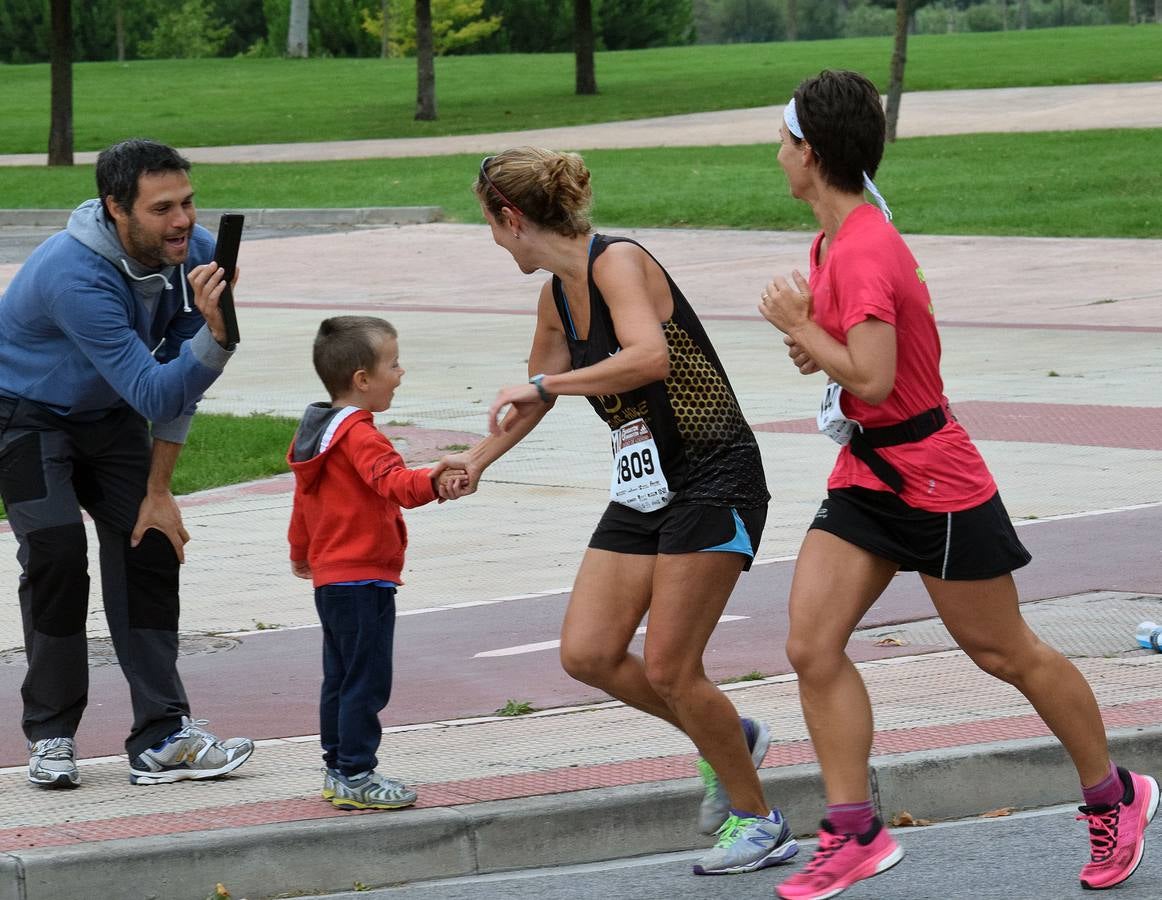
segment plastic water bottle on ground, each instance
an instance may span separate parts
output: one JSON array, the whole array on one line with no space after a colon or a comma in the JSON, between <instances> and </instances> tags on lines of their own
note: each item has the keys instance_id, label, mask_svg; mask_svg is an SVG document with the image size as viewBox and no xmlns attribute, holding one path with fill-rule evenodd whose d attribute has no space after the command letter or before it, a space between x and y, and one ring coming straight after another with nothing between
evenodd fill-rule
<instances>
[{"instance_id":1,"label":"plastic water bottle on ground","mask_svg":"<svg viewBox=\"0 0 1162 900\"><path fill-rule=\"evenodd\" d=\"M1139 645L1144 649L1151 649L1157 651L1162 652L1162 627L1151 621L1144 621L1138 625L1136 633L1136 638Z\"/></svg>"}]
</instances>

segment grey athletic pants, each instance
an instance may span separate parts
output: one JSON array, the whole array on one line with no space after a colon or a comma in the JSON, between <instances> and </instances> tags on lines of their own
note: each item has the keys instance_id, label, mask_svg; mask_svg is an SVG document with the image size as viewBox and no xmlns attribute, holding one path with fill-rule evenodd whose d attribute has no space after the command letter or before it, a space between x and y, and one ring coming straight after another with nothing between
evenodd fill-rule
<instances>
[{"instance_id":1,"label":"grey athletic pants","mask_svg":"<svg viewBox=\"0 0 1162 900\"><path fill-rule=\"evenodd\" d=\"M130 690L134 721L125 745L131 759L179 728L190 707L177 671L179 600L179 561L167 537L151 529L135 549L128 544L147 485L152 445L146 420L126 406L90 418L62 417L32 402L0 397L0 494L18 544L18 560L22 569L18 589L29 670L22 685L24 732L29 740L74 736L88 699L88 669L86 625L90 583L82 508L94 519L100 546L100 565L105 612L117 657Z\"/></svg>"}]
</instances>

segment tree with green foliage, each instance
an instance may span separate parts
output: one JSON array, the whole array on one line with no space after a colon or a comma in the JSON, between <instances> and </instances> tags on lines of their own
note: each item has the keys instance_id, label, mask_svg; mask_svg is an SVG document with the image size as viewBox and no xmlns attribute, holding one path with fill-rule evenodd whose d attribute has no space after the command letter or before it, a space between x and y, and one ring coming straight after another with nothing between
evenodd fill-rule
<instances>
[{"instance_id":1,"label":"tree with green foliage","mask_svg":"<svg viewBox=\"0 0 1162 900\"><path fill-rule=\"evenodd\" d=\"M782 8L778 0L700 0L695 6L695 26L700 41L711 43L741 43L776 41L785 34L785 20Z\"/></svg>"},{"instance_id":2,"label":"tree with green foliage","mask_svg":"<svg viewBox=\"0 0 1162 900\"><path fill-rule=\"evenodd\" d=\"M418 120L431 121L437 119L435 80L434 45L431 0L415 0L417 79L417 104L414 118Z\"/></svg>"},{"instance_id":3,"label":"tree with green foliage","mask_svg":"<svg viewBox=\"0 0 1162 900\"><path fill-rule=\"evenodd\" d=\"M440 56L474 47L501 28L501 19L499 15L483 16L484 0L433 0L430 4L431 25L434 54ZM380 42L384 34L383 17L386 8L388 19L387 36L388 56L407 56L417 51L417 9L413 0L390 0L374 13L364 7L361 12L362 17L361 28L369 36Z\"/></svg>"},{"instance_id":4,"label":"tree with green foliage","mask_svg":"<svg viewBox=\"0 0 1162 900\"><path fill-rule=\"evenodd\" d=\"M906 60L906 52L909 23L916 10L926 5L932 0L895 0L896 14L896 25L893 51L890 67L890 76L886 106L886 139L890 142L895 142L899 110L903 89Z\"/></svg>"},{"instance_id":5,"label":"tree with green foliage","mask_svg":"<svg viewBox=\"0 0 1162 900\"><path fill-rule=\"evenodd\" d=\"M71 0L52 0L51 5L51 96L50 129L48 145L48 165L53 166L73 166L73 117L72 84L73 34Z\"/></svg>"},{"instance_id":6,"label":"tree with green foliage","mask_svg":"<svg viewBox=\"0 0 1162 900\"><path fill-rule=\"evenodd\" d=\"M593 17L593 5L591 0L574 0L574 43L575 65L575 93L579 95L594 95L598 93L595 72L595 35Z\"/></svg>"},{"instance_id":7,"label":"tree with green foliage","mask_svg":"<svg viewBox=\"0 0 1162 900\"><path fill-rule=\"evenodd\" d=\"M219 54L231 31L230 27L217 20L205 0L184 0L179 7L169 9L160 16L150 38L139 45L139 53L143 58L160 59L195 58L213 57Z\"/></svg>"},{"instance_id":8,"label":"tree with green foliage","mask_svg":"<svg viewBox=\"0 0 1162 900\"><path fill-rule=\"evenodd\" d=\"M600 0L598 32L606 50L620 50L692 44L695 38L692 0Z\"/></svg>"},{"instance_id":9,"label":"tree with green foliage","mask_svg":"<svg viewBox=\"0 0 1162 900\"><path fill-rule=\"evenodd\" d=\"M484 11L485 16L499 16L503 25L479 45L480 51L486 53L517 53L570 52L573 45L573 10L571 0L485 0Z\"/></svg>"},{"instance_id":10,"label":"tree with green foliage","mask_svg":"<svg viewBox=\"0 0 1162 900\"><path fill-rule=\"evenodd\" d=\"M15 64L21 64L44 61L49 58L50 27L46 17L48 8L42 0L3 0L0 4L0 61Z\"/></svg>"},{"instance_id":11,"label":"tree with green foliage","mask_svg":"<svg viewBox=\"0 0 1162 900\"><path fill-rule=\"evenodd\" d=\"M290 0L289 16L286 47L286 55L291 58L307 58L309 54L309 40L310 0Z\"/></svg>"}]
</instances>

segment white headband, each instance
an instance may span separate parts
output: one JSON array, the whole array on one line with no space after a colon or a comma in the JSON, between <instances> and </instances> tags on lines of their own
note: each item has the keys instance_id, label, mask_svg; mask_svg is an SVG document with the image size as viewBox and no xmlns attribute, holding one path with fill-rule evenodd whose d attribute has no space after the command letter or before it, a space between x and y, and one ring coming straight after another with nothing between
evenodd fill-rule
<instances>
[{"instance_id":1,"label":"white headband","mask_svg":"<svg viewBox=\"0 0 1162 900\"><path fill-rule=\"evenodd\" d=\"M806 139L798 119L794 97L784 107L783 117L787 128L792 135L800 140ZM894 217L886 201L869 175L865 170L862 174L864 187L874 198L876 203L888 222Z\"/></svg>"}]
</instances>

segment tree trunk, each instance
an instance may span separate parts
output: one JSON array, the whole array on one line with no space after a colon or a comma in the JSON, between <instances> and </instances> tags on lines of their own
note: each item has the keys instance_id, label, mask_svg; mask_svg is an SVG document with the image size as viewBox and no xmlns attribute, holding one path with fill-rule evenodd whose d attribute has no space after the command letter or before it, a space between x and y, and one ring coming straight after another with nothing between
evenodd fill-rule
<instances>
[{"instance_id":1,"label":"tree trunk","mask_svg":"<svg viewBox=\"0 0 1162 900\"><path fill-rule=\"evenodd\" d=\"M1023 31L1028 29L1029 7L1029 0L1018 0L1018 9L1019 29Z\"/></svg>"},{"instance_id":2,"label":"tree trunk","mask_svg":"<svg viewBox=\"0 0 1162 900\"><path fill-rule=\"evenodd\" d=\"M117 0L115 11L115 31L117 58L118 63L125 63L125 35L123 5L122 0Z\"/></svg>"},{"instance_id":3,"label":"tree trunk","mask_svg":"<svg viewBox=\"0 0 1162 900\"><path fill-rule=\"evenodd\" d=\"M903 88L905 67L909 17L909 0L897 0L896 9L896 23L894 47L890 69L890 81L887 98L886 111L886 140L893 143L896 138L897 121Z\"/></svg>"},{"instance_id":4,"label":"tree trunk","mask_svg":"<svg viewBox=\"0 0 1162 900\"><path fill-rule=\"evenodd\" d=\"M389 26L390 0L382 0L381 5L382 22L381 41L381 58L386 59L389 55Z\"/></svg>"},{"instance_id":5,"label":"tree trunk","mask_svg":"<svg viewBox=\"0 0 1162 900\"><path fill-rule=\"evenodd\" d=\"M1154 6L1155 22L1158 24L1162 24L1162 0L1155 0Z\"/></svg>"},{"instance_id":6,"label":"tree trunk","mask_svg":"<svg viewBox=\"0 0 1162 900\"><path fill-rule=\"evenodd\" d=\"M48 166L73 166L73 120L72 75L73 35L71 0L51 0L51 96L50 131L48 143Z\"/></svg>"},{"instance_id":7,"label":"tree trunk","mask_svg":"<svg viewBox=\"0 0 1162 900\"><path fill-rule=\"evenodd\" d=\"M798 41L798 29L797 0L786 0L786 40L790 42Z\"/></svg>"},{"instance_id":8,"label":"tree trunk","mask_svg":"<svg viewBox=\"0 0 1162 900\"><path fill-rule=\"evenodd\" d=\"M579 95L594 95L598 93L595 72L595 37L593 25L592 0L574 0L575 83L575 93Z\"/></svg>"},{"instance_id":9,"label":"tree trunk","mask_svg":"<svg viewBox=\"0 0 1162 900\"><path fill-rule=\"evenodd\" d=\"M293 58L307 58L309 54L309 26L310 0L291 0L287 44L287 56Z\"/></svg>"},{"instance_id":10,"label":"tree trunk","mask_svg":"<svg viewBox=\"0 0 1162 900\"><path fill-rule=\"evenodd\" d=\"M1128 24L1132 26L1136 24L1138 20L1138 18L1135 0L1129 0L1128 15Z\"/></svg>"},{"instance_id":11,"label":"tree trunk","mask_svg":"<svg viewBox=\"0 0 1162 900\"><path fill-rule=\"evenodd\" d=\"M425 121L433 121L437 119L434 55L434 42L432 26L431 0L416 0L417 78L417 104L414 119Z\"/></svg>"}]
</instances>

